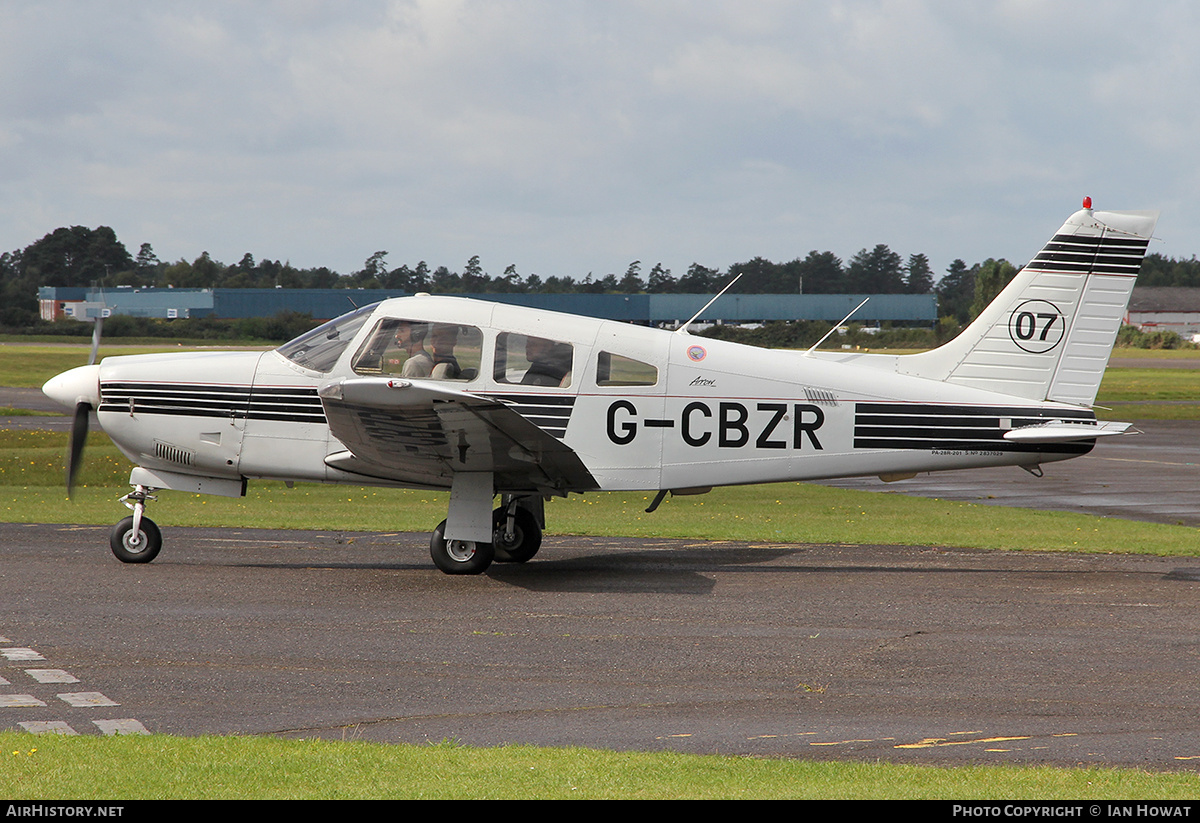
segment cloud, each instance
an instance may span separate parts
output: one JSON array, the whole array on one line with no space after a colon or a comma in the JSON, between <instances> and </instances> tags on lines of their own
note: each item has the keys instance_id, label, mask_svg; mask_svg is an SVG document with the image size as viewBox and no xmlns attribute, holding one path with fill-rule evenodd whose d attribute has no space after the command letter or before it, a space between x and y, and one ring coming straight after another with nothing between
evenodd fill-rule
<instances>
[{"instance_id":1,"label":"cloud","mask_svg":"<svg viewBox=\"0 0 1200 823\"><path fill-rule=\"evenodd\" d=\"M18 249L60 225L112 225L131 248L150 241L163 259L192 258L205 250L228 262L245 253L350 271L376 250L389 249L391 262L460 265L477 253L488 269L577 276L622 271L630 260L661 261L679 273L692 261L719 268L758 255L784 260L827 248L843 257L883 241L902 254L925 252L940 269L954 257L1030 256L1086 193L1104 207L1164 208L1165 253L1189 256L1198 217L1189 206L1195 173L1188 162L1197 109L1196 18L1189 5L1173 1L1136 9L1118 2L750 2L311 2L38 3L0 5L0 244Z\"/></svg>"}]
</instances>

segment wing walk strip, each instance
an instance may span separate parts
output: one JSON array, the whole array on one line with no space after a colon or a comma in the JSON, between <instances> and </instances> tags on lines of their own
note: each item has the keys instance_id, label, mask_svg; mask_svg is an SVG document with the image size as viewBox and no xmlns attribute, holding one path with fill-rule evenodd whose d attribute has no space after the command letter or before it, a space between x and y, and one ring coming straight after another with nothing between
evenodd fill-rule
<instances>
[{"instance_id":1,"label":"wing walk strip","mask_svg":"<svg viewBox=\"0 0 1200 823\"><path fill-rule=\"evenodd\" d=\"M1094 440L1053 444L1012 442L1004 439L1004 433L1013 429L1046 423L1051 420L1094 421L1094 413L1084 410L1043 410L1024 407L987 407L894 403L857 403L855 409L854 448L859 449L961 450L980 450L1014 452L1046 452L1085 454L1093 448Z\"/></svg>"},{"instance_id":2,"label":"wing walk strip","mask_svg":"<svg viewBox=\"0 0 1200 823\"><path fill-rule=\"evenodd\" d=\"M406 410L401 419L391 413L367 407L350 407L369 437L381 445L413 455L427 454L430 450L446 446L448 442L442 426L442 421L434 410Z\"/></svg>"},{"instance_id":3,"label":"wing walk strip","mask_svg":"<svg viewBox=\"0 0 1200 823\"><path fill-rule=\"evenodd\" d=\"M303 387L291 388L152 383L110 382L101 384L101 403L98 411L227 418L236 417L259 420L312 423L326 423L324 411L315 388Z\"/></svg>"}]
</instances>

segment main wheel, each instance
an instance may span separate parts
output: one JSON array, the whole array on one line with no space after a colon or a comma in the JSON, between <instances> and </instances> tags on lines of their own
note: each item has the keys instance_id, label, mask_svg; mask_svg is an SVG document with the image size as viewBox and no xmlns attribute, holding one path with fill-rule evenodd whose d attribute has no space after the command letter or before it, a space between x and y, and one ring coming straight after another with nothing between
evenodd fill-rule
<instances>
[{"instance_id":1,"label":"main wheel","mask_svg":"<svg viewBox=\"0 0 1200 823\"><path fill-rule=\"evenodd\" d=\"M161 532L153 521L145 517L141 517L140 528L135 535L133 528L133 517L129 516L118 522L113 528L110 534L110 546L114 555L123 563L149 563L156 557L162 546Z\"/></svg>"},{"instance_id":2,"label":"main wheel","mask_svg":"<svg viewBox=\"0 0 1200 823\"><path fill-rule=\"evenodd\" d=\"M479 574L486 570L493 560L494 552L492 544L478 541L446 540L444 537L446 521L442 521L432 534L430 544L430 551L433 562L439 569L448 574Z\"/></svg>"},{"instance_id":3,"label":"main wheel","mask_svg":"<svg viewBox=\"0 0 1200 823\"><path fill-rule=\"evenodd\" d=\"M520 507L515 510L512 540L505 540L504 534L506 526L507 515L504 507L496 509L493 514L493 543L496 562L509 562L524 563L531 559L539 550L542 538L542 532L533 513Z\"/></svg>"}]
</instances>

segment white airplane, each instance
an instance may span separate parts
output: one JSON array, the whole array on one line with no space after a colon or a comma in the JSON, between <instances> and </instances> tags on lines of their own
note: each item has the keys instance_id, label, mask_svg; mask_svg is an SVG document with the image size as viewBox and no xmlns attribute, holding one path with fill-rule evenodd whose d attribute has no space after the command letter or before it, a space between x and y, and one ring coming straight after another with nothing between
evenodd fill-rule
<instances>
[{"instance_id":1,"label":"white airplane","mask_svg":"<svg viewBox=\"0 0 1200 823\"><path fill-rule=\"evenodd\" d=\"M891 481L923 472L1012 465L1041 476L1040 465L1088 453L1098 438L1123 433L1130 424L1096 421L1092 405L1158 213L1093 211L1089 198L961 336L937 349L913 355L767 350L675 332L463 298L422 295L387 300L341 316L271 351L118 356L59 374L43 386L45 394L76 411L68 469L69 489L79 465L89 412L134 465L124 503L134 512L113 528L110 548L123 562L150 562L161 549L161 533L144 512L157 489L242 496L250 478L450 490L448 514L431 538L431 558L444 573L477 575L494 561L527 562L540 548L545 499L590 491L656 490L652 511L667 493L701 493L715 486L877 475Z\"/></svg>"}]
</instances>

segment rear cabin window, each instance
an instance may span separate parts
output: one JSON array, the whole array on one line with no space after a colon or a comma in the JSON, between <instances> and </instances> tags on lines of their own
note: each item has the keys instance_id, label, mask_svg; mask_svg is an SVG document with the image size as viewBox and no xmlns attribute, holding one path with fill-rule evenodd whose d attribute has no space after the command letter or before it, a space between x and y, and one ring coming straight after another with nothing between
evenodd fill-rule
<instances>
[{"instance_id":1,"label":"rear cabin window","mask_svg":"<svg viewBox=\"0 0 1200 823\"><path fill-rule=\"evenodd\" d=\"M407 378L468 382L478 377L482 347L482 335L478 327L449 323L429 322L397 318L387 318L380 320L354 358L352 368L357 374L396 376Z\"/></svg>"},{"instance_id":2,"label":"rear cabin window","mask_svg":"<svg viewBox=\"0 0 1200 823\"><path fill-rule=\"evenodd\" d=\"M570 343L533 336L511 333L502 333L498 335L493 378L499 383L549 387L564 387L572 385L573 348Z\"/></svg>"},{"instance_id":3,"label":"rear cabin window","mask_svg":"<svg viewBox=\"0 0 1200 823\"><path fill-rule=\"evenodd\" d=\"M612 386L654 386L658 380L658 369L650 364L617 354L601 351L597 361L596 384L601 387Z\"/></svg>"}]
</instances>

